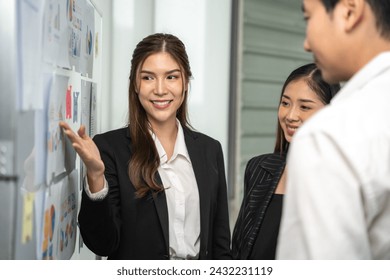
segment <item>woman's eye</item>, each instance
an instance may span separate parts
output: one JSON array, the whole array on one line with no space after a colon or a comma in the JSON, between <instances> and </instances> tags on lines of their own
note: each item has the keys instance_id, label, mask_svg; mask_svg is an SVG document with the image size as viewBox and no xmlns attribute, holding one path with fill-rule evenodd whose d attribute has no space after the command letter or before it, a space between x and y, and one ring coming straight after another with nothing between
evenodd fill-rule
<instances>
[{"instance_id":1,"label":"woman's eye","mask_svg":"<svg viewBox=\"0 0 390 280\"><path fill-rule=\"evenodd\" d=\"M307 106L301 106L301 109L305 111L312 109L311 108Z\"/></svg>"},{"instance_id":2,"label":"woman's eye","mask_svg":"<svg viewBox=\"0 0 390 280\"><path fill-rule=\"evenodd\" d=\"M281 101L281 105L284 106L288 106L289 104L289 103L285 101Z\"/></svg>"},{"instance_id":3,"label":"woman's eye","mask_svg":"<svg viewBox=\"0 0 390 280\"><path fill-rule=\"evenodd\" d=\"M168 79L172 79L170 80L174 79L177 79L178 77L174 75L170 75L166 78Z\"/></svg>"},{"instance_id":4,"label":"woman's eye","mask_svg":"<svg viewBox=\"0 0 390 280\"><path fill-rule=\"evenodd\" d=\"M142 80L152 80L152 77L150 76L144 76L143 75Z\"/></svg>"}]
</instances>

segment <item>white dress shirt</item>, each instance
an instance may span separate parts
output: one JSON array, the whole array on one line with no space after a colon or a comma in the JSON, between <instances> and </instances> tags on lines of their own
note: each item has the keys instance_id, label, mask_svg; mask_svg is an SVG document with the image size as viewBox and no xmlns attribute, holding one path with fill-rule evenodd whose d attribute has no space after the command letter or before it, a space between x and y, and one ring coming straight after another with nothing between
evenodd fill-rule
<instances>
[{"instance_id":1,"label":"white dress shirt","mask_svg":"<svg viewBox=\"0 0 390 280\"><path fill-rule=\"evenodd\" d=\"M297 132L292 141L287 162L288 167L286 191L277 251L277 259L390 259L390 108L390 51L376 57L347 82L331 103L306 122Z\"/></svg>"},{"instance_id":2,"label":"white dress shirt","mask_svg":"<svg viewBox=\"0 0 390 280\"><path fill-rule=\"evenodd\" d=\"M169 235L170 259L189 259L198 258L200 243L200 209L199 194L197 184L190 159L185 142L183 131L179 121L177 121L178 130L177 137L172 157L168 160L166 153L160 142L156 136L152 134L160 159L160 164L158 171L164 186L167 200L169 223Z\"/></svg>"}]
</instances>

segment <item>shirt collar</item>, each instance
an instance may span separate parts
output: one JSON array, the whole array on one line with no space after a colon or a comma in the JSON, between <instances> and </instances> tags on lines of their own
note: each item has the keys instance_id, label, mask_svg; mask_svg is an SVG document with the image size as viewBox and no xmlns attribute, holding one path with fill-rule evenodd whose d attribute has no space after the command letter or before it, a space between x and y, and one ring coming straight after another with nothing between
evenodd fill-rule
<instances>
[{"instance_id":1,"label":"shirt collar","mask_svg":"<svg viewBox=\"0 0 390 280\"><path fill-rule=\"evenodd\" d=\"M183 129L179 121L176 118L177 128L178 126L178 131L173 154L170 160L171 161L172 161L179 155L183 156L187 161L191 163L185 141ZM163 163L167 162L167 156L165 151L157 136L151 131L150 130L153 139L155 143L156 148L160 158L160 164Z\"/></svg>"}]
</instances>

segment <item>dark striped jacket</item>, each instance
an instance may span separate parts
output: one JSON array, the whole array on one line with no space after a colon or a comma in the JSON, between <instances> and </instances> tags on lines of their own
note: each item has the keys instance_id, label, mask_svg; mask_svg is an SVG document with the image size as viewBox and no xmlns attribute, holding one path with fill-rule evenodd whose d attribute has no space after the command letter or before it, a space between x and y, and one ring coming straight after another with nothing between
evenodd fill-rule
<instances>
[{"instance_id":1,"label":"dark striped jacket","mask_svg":"<svg viewBox=\"0 0 390 280\"><path fill-rule=\"evenodd\" d=\"M242 203L234 229L232 240L232 254L234 259L248 259L251 252L264 217L264 214L269 204L271 198L277 186L285 166L287 156L278 154L265 154L253 158L247 163L244 180L244 194Z\"/></svg>"}]
</instances>

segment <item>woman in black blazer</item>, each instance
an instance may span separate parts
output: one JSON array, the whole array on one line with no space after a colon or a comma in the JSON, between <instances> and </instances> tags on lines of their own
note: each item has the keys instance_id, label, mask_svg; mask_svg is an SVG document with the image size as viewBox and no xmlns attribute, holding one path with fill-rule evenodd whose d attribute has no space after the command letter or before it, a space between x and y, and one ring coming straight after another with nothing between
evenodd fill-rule
<instances>
[{"instance_id":1,"label":"woman in black blazer","mask_svg":"<svg viewBox=\"0 0 390 280\"><path fill-rule=\"evenodd\" d=\"M157 33L144 38L136 47L133 54L129 85L129 119L127 127L96 135L92 141L85 133L84 127L80 128L77 136L64 121L60 125L87 167L87 176L84 187L79 215L79 227L84 242L91 251L101 256L106 256L110 259L230 259L230 237L226 183L222 150L219 142L205 135L191 129L187 119L187 101L189 80L192 76L184 44L174 35Z\"/></svg>"},{"instance_id":2,"label":"woman in black blazer","mask_svg":"<svg viewBox=\"0 0 390 280\"><path fill-rule=\"evenodd\" d=\"M286 156L291 139L298 128L317 111L329 103L340 87L339 85L330 85L322 80L320 70L312 63L296 68L288 77L283 86L279 104L277 133L274 153L257 156L249 160L246 167L244 181L244 191L243 200L233 233L232 242L232 254L234 259L275 259L275 254L281 216L286 172Z\"/></svg>"}]
</instances>

